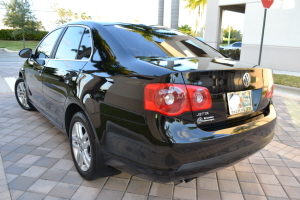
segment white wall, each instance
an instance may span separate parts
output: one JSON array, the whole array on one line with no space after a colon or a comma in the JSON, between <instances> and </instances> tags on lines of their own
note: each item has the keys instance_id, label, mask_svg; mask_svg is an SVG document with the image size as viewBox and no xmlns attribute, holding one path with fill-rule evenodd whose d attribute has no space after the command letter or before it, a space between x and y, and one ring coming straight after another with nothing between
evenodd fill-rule
<instances>
[{"instance_id":1,"label":"white wall","mask_svg":"<svg viewBox=\"0 0 300 200\"><path fill-rule=\"evenodd\" d=\"M260 2L261 4L261 0L219 0L219 5L222 6L232 5L243 4L247 3Z\"/></svg>"},{"instance_id":2,"label":"white wall","mask_svg":"<svg viewBox=\"0 0 300 200\"><path fill-rule=\"evenodd\" d=\"M300 0L275 0L273 5L268 9L266 21L264 44L262 52L261 65L263 67L279 70L300 72L300 21ZM220 30L219 23L220 25L220 16L218 15L221 6L236 5L245 4L245 23L244 23L242 47L240 61L252 64L258 64L259 51L262 31L264 9L260 0L209 0L207 5L206 32L205 41L214 47L218 47L218 34Z\"/></svg>"},{"instance_id":3,"label":"white wall","mask_svg":"<svg viewBox=\"0 0 300 200\"><path fill-rule=\"evenodd\" d=\"M267 13L264 42L265 45L277 46L294 47L300 47L300 9L300 1L289 9L284 9L284 4L279 3L273 5L267 12ZM262 29L263 18L264 10L261 3L257 2L258 3L247 3L246 6L243 44L260 44Z\"/></svg>"},{"instance_id":4,"label":"white wall","mask_svg":"<svg viewBox=\"0 0 300 200\"><path fill-rule=\"evenodd\" d=\"M266 24L265 29L264 44L262 54L261 66L279 70L296 71L300 71L300 67L298 63L300 62L300 25L299 21L300 17L300 1L292 0L284 0L282 1L276 0L272 6L267 12ZM259 48L261 38L264 9L262 6L261 2L246 3L245 20L242 51L241 56L241 61L254 64L258 64Z\"/></svg>"}]
</instances>

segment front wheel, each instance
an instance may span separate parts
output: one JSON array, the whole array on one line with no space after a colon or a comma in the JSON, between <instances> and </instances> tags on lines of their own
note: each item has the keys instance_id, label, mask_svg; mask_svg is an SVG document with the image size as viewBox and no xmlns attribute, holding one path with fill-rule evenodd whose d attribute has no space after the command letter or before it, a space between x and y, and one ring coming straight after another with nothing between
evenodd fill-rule
<instances>
[{"instance_id":1,"label":"front wheel","mask_svg":"<svg viewBox=\"0 0 300 200\"><path fill-rule=\"evenodd\" d=\"M91 127L87 118L83 112L76 112L73 117L69 129L70 146L73 160L76 168L78 172L84 179L89 180L93 180L99 177L97 173L96 166L96 153L95 138L92 131Z\"/></svg>"},{"instance_id":2,"label":"front wheel","mask_svg":"<svg viewBox=\"0 0 300 200\"><path fill-rule=\"evenodd\" d=\"M31 111L36 110L32 104L28 101L28 98L25 85L24 79L21 77L20 77L16 80L15 85L15 94L17 101L21 107L25 110Z\"/></svg>"}]
</instances>

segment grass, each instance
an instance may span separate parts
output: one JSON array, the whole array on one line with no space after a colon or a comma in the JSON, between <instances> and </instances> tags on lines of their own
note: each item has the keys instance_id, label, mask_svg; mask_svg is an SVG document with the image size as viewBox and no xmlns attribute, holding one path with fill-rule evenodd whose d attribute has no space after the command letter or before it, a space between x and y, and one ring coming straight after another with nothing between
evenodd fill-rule
<instances>
[{"instance_id":1,"label":"grass","mask_svg":"<svg viewBox=\"0 0 300 200\"><path fill-rule=\"evenodd\" d=\"M13 50L18 51L22 49L23 49L23 41L12 41L4 40L0 40L0 48L6 48L10 50ZM25 48L28 48L35 49L39 42L40 41L25 41Z\"/></svg>"},{"instance_id":2,"label":"grass","mask_svg":"<svg viewBox=\"0 0 300 200\"><path fill-rule=\"evenodd\" d=\"M300 88L300 77L296 76L287 75L279 74L273 74L274 79L274 83L277 84L288 86Z\"/></svg>"}]
</instances>

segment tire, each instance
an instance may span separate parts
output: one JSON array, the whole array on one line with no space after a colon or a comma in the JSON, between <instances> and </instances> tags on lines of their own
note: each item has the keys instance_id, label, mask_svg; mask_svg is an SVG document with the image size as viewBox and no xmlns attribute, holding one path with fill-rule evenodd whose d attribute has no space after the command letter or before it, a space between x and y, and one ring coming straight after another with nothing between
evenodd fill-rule
<instances>
[{"instance_id":1,"label":"tire","mask_svg":"<svg viewBox=\"0 0 300 200\"><path fill-rule=\"evenodd\" d=\"M15 85L15 96L19 105L25 110L29 111L33 111L36 110L34 106L28 101L28 97L24 80L22 77L20 77L16 80Z\"/></svg>"},{"instance_id":2,"label":"tire","mask_svg":"<svg viewBox=\"0 0 300 200\"><path fill-rule=\"evenodd\" d=\"M86 180L93 180L100 177L97 173L97 166L96 157L97 153L94 135L92 131L91 126L87 118L83 112L76 112L72 118L69 129L70 148L75 167L80 175Z\"/></svg>"}]
</instances>

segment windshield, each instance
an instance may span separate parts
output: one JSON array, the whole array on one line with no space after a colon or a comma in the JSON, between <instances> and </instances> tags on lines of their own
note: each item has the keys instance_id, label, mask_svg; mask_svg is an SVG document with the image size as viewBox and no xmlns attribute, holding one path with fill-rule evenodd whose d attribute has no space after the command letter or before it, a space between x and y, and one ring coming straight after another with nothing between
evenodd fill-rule
<instances>
[{"instance_id":1,"label":"windshield","mask_svg":"<svg viewBox=\"0 0 300 200\"><path fill-rule=\"evenodd\" d=\"M178 31L165 28L161 27L153 27L142 25L128 24L123 24L121 25L110 25L106 27L115 38L123 47L128 53L135 57L202 57L213 57L211 58L220 57L225 57L214 49L208 45L190 36L185 35Z\"/></svg>"}]
</instances>

